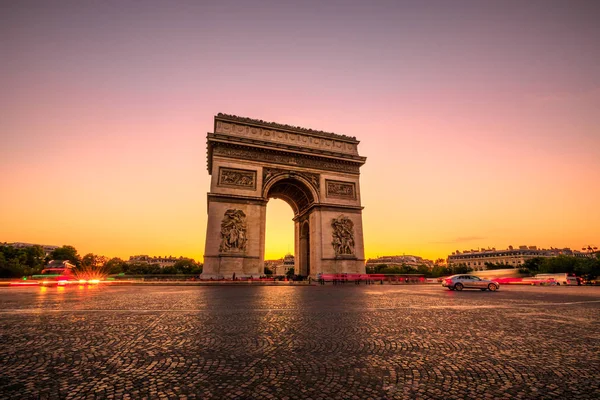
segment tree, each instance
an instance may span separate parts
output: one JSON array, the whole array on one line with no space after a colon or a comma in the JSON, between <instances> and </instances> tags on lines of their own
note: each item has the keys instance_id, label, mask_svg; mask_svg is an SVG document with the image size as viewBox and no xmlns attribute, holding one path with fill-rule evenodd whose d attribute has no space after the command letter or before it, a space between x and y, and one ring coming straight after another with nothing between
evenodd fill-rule
<instances>
[{"instance_id":1,"label":"tree","mask_svg":"<svg viewBox=\"0 0 600 400\"><path fill-rule=\"evenodd\" d=\"M540 257L535 257L525 261L521 269L520 270L526 271L532 274L537 274L540 269L540 268L544 262L544 258Z\"/></svg>"},{"instance_id":2,"label":"tree","mask_svg":"<svg viewBox=\"0 0 600 400\"><path fill-rule=\"evenodd\" d=\"M497 263L485 262L486 271L487 270L494 270L511 268L512 267L507 264Z\"/></svg>"},{"instance_id":3,"label":"tree","mask_svg":"<svg viewBox=\"0 0 600 400\"><path fill-rule=\"evenodd\" d=\"M289 279L293 279L295 274L294 273L294 268L291 268L287 270L285 276Z\"/></svg>"},{"instance_id":4,"label":"tree","mask_svg":"<svg viewBox=\"0 0 600 400\"><path fill-rule=\"evenodd\" d=\"M35 246L28 247L24 249L27 258L26 265L33 270L40 272L44 265L45 252L42 247L38 245L33 245Z\"/></svg>"},{"instance_id":5,"label":"tree","mask_svg":"<svg viewBox=\"0 0 600 400\"><path fill-rule=\"evenodd\" d=\"M11 246L0 246L0 277L5 278L15 278L39 273L43 269L44 257L44 253L42 248L36 245L31 247L19 248Z\"/></svg>"},{"instance_id":6,"label":"tree","mask_svg":"<svg viewBox=\"0 0 600 400\"><path fill-rule=\"evenodd\" d=\"M264 269L264 274L267 275L273 275L273 272L269 267L265 266Z\"/></svg>"},{"instance_id":7,"label":"tree","mask_svg":"<svg viewBox=\"0 0 600 400\"><path fill-rule=\"evenodd\" d=\"M185 274L201 274L202 270L201 266L192 259L184 258L179 260L172 266L176 269L176 273Z\"/></svg>"},{"instance_id":8,"label":"tree","mask_svg":"<svg viewBox=\"0 0 600 400\"><path fill-rule=\"evenodd\" d=\"M51 254L51 259L56 260L65 261L69 261L78 267L81 266L81 258L76 250L73 246L65 245L54 250Z\"/></svg>"},{"instance_id":9,"label":"tree","mask_svg":"<svg viewBox=\"0 0 600 400\"><path fill-rule=\"evenodd\" d=\"M174 275L179 273L179 271L174 267L176 266L167 266L162 268L161 273L167 275Z\"/></svg>"},{"instance_id":10,"label":"tree","mask_svg":"<svg viewBox=\"0 0 600 400\"><path fill-rule=\"evenodd\" d=\"M11 259L7 259L4 253L4 251L0 251L0 277L5 278L11 278L20 276L21 268L15 269ZM0 250L4 250L5 246L0 246Z\"/></svg>"},{"instance_id":11,"label":"tree","mask_svg":"<svg viewBox=\"0 0 600 400\"><path fill-rule=\"evenodd\" d=\"M124 267L125 263L122 259L115 257L107 261L105 267L109 275L110 274L118 274L124 272Z\"/></svg>"},{"instance_id":12,"label":"tree","mask_svg":"<svg viewBox=\"0 0 600 400\"><path fill-rule=\"evenodd\" d=\"M468 267L466 264L462 263L457 265L456 265L451 268L451 274L464 274L472 271L472 268Z\"/></svg>"},{"instance_id":13,"label":"tree","mask_svg":"<svg viewBox=\"0 0 600 400\"><path fill-rule=\"evenodd\" d=\"M371 268L371 272L369 273L384 273L380 271L383 271L389 268L387 264L379 264L374 267Z\"/></svg>"},{"instance_id":14,"label":"tree","mask_svg":"<svg viewBox=\"0 0 600 400\"><path fill-rule=\"evenodd\" d=\"M103 256L99 256L92 253L87 253L81 260L81 265L82 267L91 268L101 268L105 266L108 260L107 257Z\"/></svg>"},{"instance_id":15,"label":"tree","mask_svg":"<svg viewBox=\"0 0 600 400\"><path fill-rule=\"evenodd\" d=\"M429 267L428 266L424 264L420 264L417 268L417 273L422 274L427 277L428 277L431 275L431 271Z\"/></svg>"},{"instance_id":16,"label":"tree","mask_svg":"<svg viewBox=\"0 0 600 400\"><path fill-rule=\"evenodd\" d=\"M540 268L540 272L545 273L573 273L579 263L580 258L569 256L564 255L560 255L557 257L545 258Z\"/></svg>"},{"instance_id":17,"label":"tree","mask_svg":"<svg viewBox=\"0 0 600 400\"><path fill-rule=\"evenodd\" d=\"M431 272L431 276L432 278L436 278L444 276L448 276L452 274L452 273L448 267L439 265L435 265L432 269Z\"/></svg>"}]
</instances>

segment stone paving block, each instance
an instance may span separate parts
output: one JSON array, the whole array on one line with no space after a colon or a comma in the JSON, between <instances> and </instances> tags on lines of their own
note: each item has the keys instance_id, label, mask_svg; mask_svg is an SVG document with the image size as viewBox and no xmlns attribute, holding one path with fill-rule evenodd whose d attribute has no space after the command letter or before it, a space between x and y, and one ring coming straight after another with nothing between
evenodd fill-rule
<instances>
[{"instance_id":1,"label":"stone paving block","mask_svg":"<svg viewBox=\"0 0 600 400\"><path fill-rule=\"evenodd\" d=\"M436 286L336 286L256 287L101 287L93 289L67 288L0 288L0 399L83 399L92 398L139 399L233 398L280 399L460 399L464 398L497 399L600 399L600 320L600 287L503 287L497 292L451 292Z\"/></svg>"}]
</instances>

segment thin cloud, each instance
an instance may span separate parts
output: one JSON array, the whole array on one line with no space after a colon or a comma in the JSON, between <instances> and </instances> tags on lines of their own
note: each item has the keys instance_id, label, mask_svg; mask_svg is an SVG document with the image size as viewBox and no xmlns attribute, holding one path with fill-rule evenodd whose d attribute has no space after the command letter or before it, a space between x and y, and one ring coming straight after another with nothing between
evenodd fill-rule
<instances>
[{"instance_id":1,"label":"thin cloud","mask_svg":"<svg viewBox=\"0 0 600 400\"><path fill-rule=\"evenodd\" d=\"M600 94L600 87L594 87L590 88L576 91L559 91L533 94L532 96L536 101L545 102L555 102L570 101L586 99L592 99L597 98Z\"/></svg>"}]
</instances>

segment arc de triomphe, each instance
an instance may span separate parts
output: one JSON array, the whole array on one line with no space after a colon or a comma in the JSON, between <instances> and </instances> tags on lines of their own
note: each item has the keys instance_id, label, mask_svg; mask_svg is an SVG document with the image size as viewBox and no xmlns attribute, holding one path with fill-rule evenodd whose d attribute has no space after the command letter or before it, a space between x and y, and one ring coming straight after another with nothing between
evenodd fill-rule
<instances>
[{"instance_id":1,"label":"arc de triomphe","mask_svg":"<svg viewBox=\"0 0 600 400\"><path fill-rule=\"evenodd\" d=\"M295 241L295 274L315 277L319 273L365 273L364 250L359 178L359 169L367 159L358 155L358 140L353 137L218 113L214 120L214 132L207 134L207 158L211 184L208 200L208 222L202 279L230 277L235 273L237 277L262 275L264 271L266 205L270 198L281 198L292 207L294 213Z\"/></svg>"}]
</instances>

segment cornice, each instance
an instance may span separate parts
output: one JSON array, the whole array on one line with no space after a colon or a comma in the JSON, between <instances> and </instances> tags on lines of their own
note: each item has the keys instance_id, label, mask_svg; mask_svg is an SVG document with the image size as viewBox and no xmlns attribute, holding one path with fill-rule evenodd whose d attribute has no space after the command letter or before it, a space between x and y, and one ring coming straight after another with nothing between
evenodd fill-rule
<instances>
[{"instance_id":1,"label":"cornice","mask_svg":"<svg viewBox=\"0 0 600 400\"><path fill-rule=\"evenodd\" d=\"M364 207L362 206L358 206L335 204L312 203L309 207L303 210L299 213L292 219L295 221L300 220L310 213L314 210L329 211L352 214L361 214Z\"/></svg>"},{"instance_id":2,"label":"cornice","mask_svg":"<svg viewBox=\"0 0 600 400\"><path fill-rule=\"evenodd\" d=\"M231 142L225 140L221 141L208 139L208 153L207 166L209 173L212 173L212 163L213 155L237 159L246 160L258 161L286 166L295 166L321 170L325 170L355 174L359 174L359 168L365 163L365 158L361 156L359 160L348 158L343 158L316 153L309 152L287 151L283 149L268 147L253 146L251 143Z\"/></svg>"},{"instance_id":3,"label":"cornice","mask_svg":"<svg viewBox=\"0 0 600 400\"><path fill-rule=\"evenodd\" d=\"M282 150L296 154L315 155L328 158L339 159L356 162L363 164L366 162L366 157L332 151L292 145L283 143L271 142L260 140L215 133L207 133L207 142L217 142L231 144L240 144L264 149L277 150Z\"/></svg>"},{"instance_id":4,"label":"cornice","mask_svg":"<svg viewBox=\"0 0 600 400\"><path fill-rule=\"evenodd\" d=\"M301 133L328 138L337 139L339 140L356 144L360 143L355 137L339 134L311 129L273 122L269 122L261 120L221 113L218 113L215 117L215 125L217 120L227 121L260 127L270 128L280 130L297 133Z\"/></svg>"}]
</instances>

